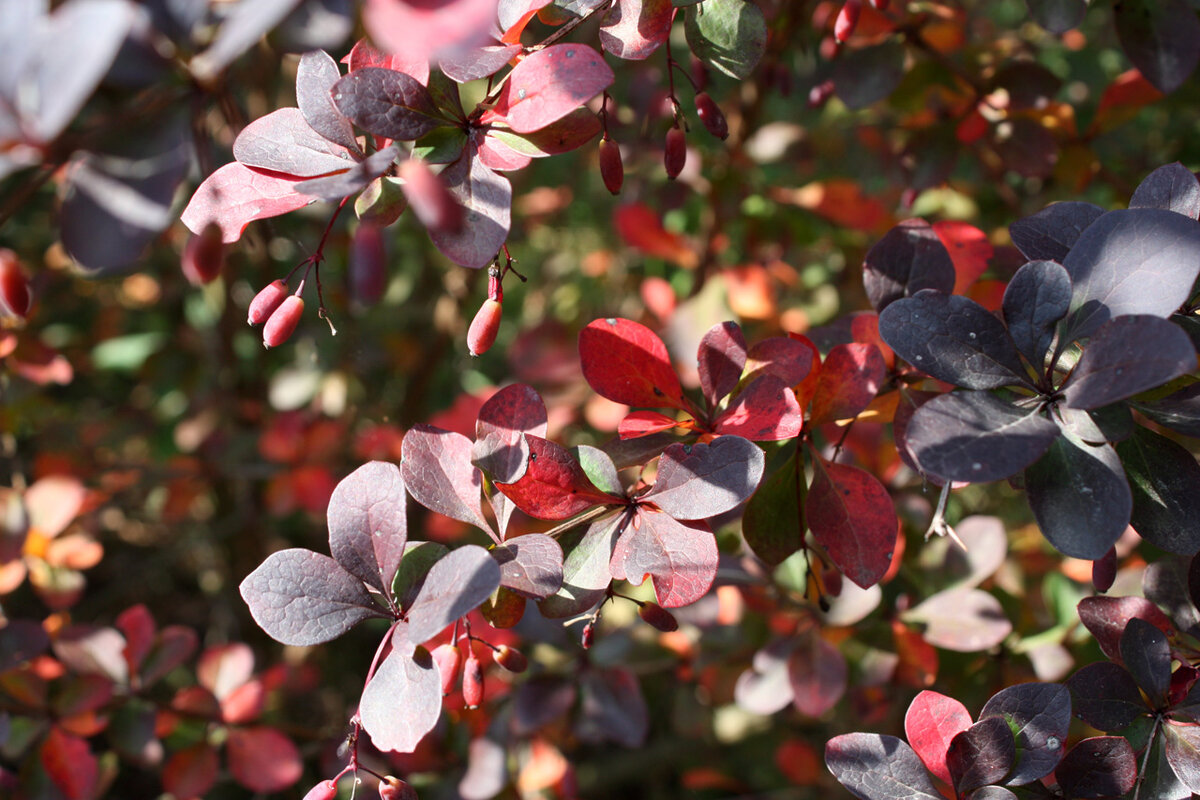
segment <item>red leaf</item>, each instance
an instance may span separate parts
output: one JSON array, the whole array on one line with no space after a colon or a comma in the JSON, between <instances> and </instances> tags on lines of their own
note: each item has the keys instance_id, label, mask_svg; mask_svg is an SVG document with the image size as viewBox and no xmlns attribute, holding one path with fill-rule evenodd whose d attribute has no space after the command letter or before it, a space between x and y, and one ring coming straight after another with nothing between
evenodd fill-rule
<instances>
[{"instance_id":1,"label":"red leaf","mask_svg":"<svg viewBox=\"0 0 1200 800\"><path fill-rule=\"evenodd\" d=\"M665 230L658 215L646 205L638 203L619 206L614 213L614 225L621 238L630 246L639 250L647 255L667 260L687 269L695 268L699 262L698 255L679 234Z\"/></svg>"},{"instance_id":2,"label":"red leaf","mask_svg":"<svg viewBox=\"0 0 1200 800\"><path fill-rule=\"evenodd\" d=\"M681 424L677 419L654 411L642 410L630 413L618 424L618 433L621 439L627 439L641 437L673 428Z\"/></svg>"},{"instance_id":3,"label":"red leaf","mask_svg":"<svg viewBox=\"0 0 1200 800\"><path fill-rule=\"evenodd\" d=\"M176 752L171 756L163 770L163 789L181 800L188 800L206 795L216 781L219 765L217 752L204 742Z\"/></svg>"},{"instance_id":4,"label":"red leaf","mask_svg":"<svg viewBox=\"0 0 1200 800\"><path fill-rule=\"evenodd\" d=\"M957 700L927 689L916 696L909 707L905 719L905 733L909 743L925 765L934 775L948 784L952 784L952 779L946 763L946 755L950 742L955 735L968 729L972 724L972 718L965 706Z\"/></svg>"},{"instance_id":5,"label":"red leaf","mask_svg":"<svg viewBox=\"0 0 1200 800\"><path fill-rule=\"evenodd\" d=\"M214 172L199 186L181 215L182 222L194 233L199 233L211 223L220 226L224 243L236 242L249 221L281 215L310 204L315 198L298 193L294 186L305 178L253 169L237 162L225 165Z\"/></svg>"},{"instance_id":6,"label":"red leaf","mask_svg":"<svg viewBox=\"0 0 1200 800\"><path fill-rule=\"evenodd\" d=\"M478 149L478 156L481 163L490 169L497 171L513 171L525 168L533 161L531 156L520 153L495 136L485 136Z\"/></svg>"},{"instance_id":7,"label":"red leaf","mask_svg":"<svg viewBox=\"0 0 1200 800\"><path fill-rule=\"evenodd\" d=\"M127 609L116 618L115 625L125 637L124 656L131 675L136 674L142 662L153 647L157 628L154 620L146 606L141 603Z\"/></svg>"},{"instance_id":8,"label":"red leaf","mask_svg":"<svg viewBox=\"0 0 1200 800\"><path fill-rule=\"evenodd\" d=\"M885 366L890 370L895 365L895 352L882 339L879 333L879 315L874 312L863 312L854 314L851 318L851 335L854 342L875 345L883 355Z\"/></svg>"},{"instance_id":9,"label":"red leaf","mask_svg":"<svg viewBox=\"0 0 1200 800\"><path fill-rule=\"evenodd\" d=\"M790 386L774 375L764 375L754 381L737 395L733 403L714 421L713 430L721 434L735 434L754 441L775 441L793 438L799 434L803 423L802 411Z\"/></svg>"},{"instance_id":10,"label":"red leaf","mask_svg":"<svg viewBox=\"0 0 1200 800\"><path fill-rule=\"evenodd\" d=\"M818 349L813 342L801 334L789 333L788 338L798 342L809 351L811 358L809 370L798 383L794 384L797 399L802 409L808 408L815 394L821 370L820 354Z\"/></svg>"},{"instance_id":11,"label":"red leaf","mask_svg":"<svg viewBox=\"0 0 1200 800\"><path fill-rule=\"evenodd\" d=\"M89 800L95 795L99 774L98 763L85 740L65 733L59 728L53 727L40 748L41 763L55 785L70 800Z\"/></svg>"},{"instance_id":12,"label":"red leaf","mask_svg":"<svg viewBox=\"0 0 1200 800\"><path fill-rule=\"evenodd\" d=\"M697 601L707 593L716 575L718 556L715 538L709 529L699 522L681 522L664 513L639 509L635 524L627 526L615 545L609 567L614 578L628 580L638 586L648 576L653 577L657 603L668 608L682 607Z\"/></svg>"},{"instance_id":13,"label":"red leaf","mask_svg":"<svg viewBox=\"0 0 1200 800\"><path fill-rule=\"evenodd\" d=\"M865 409L876 396L886 376L886 368L883 357L878 348L868 344L851 343L834 346L822 364L812 403L810 420L814 424L852 418Z\"/></svg>"},{"instance_id":14,"label":"red leaf","mask_svg":"<svg viewBox=\"0 0 1200 800\"><path fill-rule=\"evenodd\" d=\"M1134 618L1145 620L1169 635L1175 630L1170 620L1158 607L1148 600L1138 597L1084 597L1079 603L1077 609L1081 621L1094 637L1105 655L1118 664L1123 664L1120 649L1120 639L1129 621Z\"/></svg>"},{"instance_id":15,"label":"red leaf","mask_svg":"<svg viewBox=\"0 0 1200 800\"><path fill-rule=\"evenodd\" d=\"M626 319L610 318L592 322L579 333L579 350L583 374L590 386L599 394L615 402L633 406L654 407L669 406L689 411L678 378L671 364L666 347L658 336L641 324Z\"/></svg>"},{"instance_id":16,"label":"red leaf","mask_svg":"<svg viewBox=\"0 0 1200 800\"><path fill-rule=\"evenodd\" d=\"M805 514L811 531L838 568L852 581L864 589L878 583L890 566L899 523L889 493L876 477L858 468L826 461L818 456L813 482L806 501Z\"/></svg>"},{"instance_id":17,"label":"red leaf","mask_svg":"<svg viewBox=\"0 0 1200 800\"><path fill-rule=\"evenodd\" d=\"M675 8L671 0L617 0L609 11L599 32L600 42L604 50L620 58L630 60L644 60L667 40L675 14Z\"/></svg>"},{"instance_id":18,"label":"red leaf","mask_svg":"<svg viewBox=\"0 0 1200 800\"><path fill-rule=\"evenodd\" d=\"M595 487L587 477L582 468L564 448L543 438L525 434L530 453L528 466L523 476L514 483L496 483L497 488L513 501L516 506L529 515L541 519L554 520L565 519L597 504L624 503L624 499L605 494Z\"/></svg>"},{"instance_id":19,"label":"red leaf","mask_svg":"<svg viewBox=\"0 0 1200 800\"><path fill-rule=\"evenodd\" d=\"M243 786L255 792L278 792L295 784L302 775L302 762L296 746L278 730L268 727L230 728L226 749L229 768L235 780Z\"/></svg>"},{"instance_id":20,"label":"red leaf","mask_svg":"<svg viewBox=\"0 0 1200 800\"><path fill-rule=\"evenodd\" d=\"M553 45L528 56L512 70L493 109L482 116L483 124L501 119L517 133L529 133L545 127L567 115L612 84L614 75L600 54L586 45L571 43Z\"/></svg>"},{"instance_id":21,"label":"red leaf","mask_svg":"<svg viewBox=\"0 0 1200 800\"><path fill-rule=\"evenodd\" d=\"M814 632L804 637L800 645L793 652L788 661L788 674L793 693L793 703L798 711L807 716L821 717L838 702L844 693L847 685L847 664L838 648Z\"/></svg>"},{"instance_id":22,"label":"red leaf","mask_svg":"<svg viewBox=\"0 0 1200 800\"><path fill-rule=\"evenodd\" d=\"M931 226L949 253L955 269L956 277L953 294L961 294L982 275L994 253L994 249L984 232L974 226L958 221L946 220L935 223Z\"/></svg>"},{"instance_id":23,"label":"red leaf","mask_svg":"<svg viewBox=\"0 0 1200 800\"><path fill-rule=\"evenodd\" d=\"M815 345L803 336L793 335L786 337L771 337L758 341L748 349L746 360L744 382L748 383L760 375L775 375L792 387L807 381L811 374L815 382L814 366L819 365L820 357Z\"/></svg>"}]
</instances>

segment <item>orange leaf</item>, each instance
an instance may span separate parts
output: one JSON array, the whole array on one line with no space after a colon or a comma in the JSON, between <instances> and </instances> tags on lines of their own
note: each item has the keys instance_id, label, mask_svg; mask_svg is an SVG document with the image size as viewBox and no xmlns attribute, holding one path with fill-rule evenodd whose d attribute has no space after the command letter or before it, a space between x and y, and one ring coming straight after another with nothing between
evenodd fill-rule
<instances>
[{"instance_id":1,"label":"orange leaf","mask_svg":"<svg viewBox=\"0 0 1200 800\"><path fill-rule=\"evenodd\" d=\"M945 220L934 223L932 228L948 251L953 262L956 274L954 293L961 294L982 275L994 253L994 249L984 232L974 226L958 221Z\"/></svg>"},{"instance_id":2,"label":"orange leaf","mask_svg":"<svg viewBox=\"0 0 1200 800\"><path fill-rule=\"evenodd\" d=\"M664 259L688 269L694 269L698 264L699 260L697 255L681 235L665 230L658 215L646 205L638 203L619 206L614 213L614 225L621 238L630 246L648 255Z\"/></svg>"}]
</instances>

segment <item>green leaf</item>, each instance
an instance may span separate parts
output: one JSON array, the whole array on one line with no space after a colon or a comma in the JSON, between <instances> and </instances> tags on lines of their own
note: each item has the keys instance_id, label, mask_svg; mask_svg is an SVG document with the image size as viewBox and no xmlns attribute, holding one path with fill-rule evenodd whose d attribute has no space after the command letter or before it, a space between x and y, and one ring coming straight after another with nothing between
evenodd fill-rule
<instances>
[{"instance_id":1,"label":"green leaf","mask_svg":"<svg viewBox=\"0 0 1200 800\"><path fill-rule=\"evenodd\" d=\"M791 457L781 468L765 479L748 502L743 519L743 535L747 543L757 556L770 565L780 564L802 546L806 527L802 510L807 487L803 477L798 474L797 457Z\"/></svg>"},{"instance_id":2,"label":"green leaf","mask_svg":"<svg viewBox=\"0 0 1200 800\"><path fill-rule=\"evenodd\" d=\"M688 8L685 21L685 33L689 45L696 56L718 70L734 78L743 79L748 77L763 55L766 44L766 24L761 9L746 0L705 0L699 4Z\"/></svg>"}]
</instances>

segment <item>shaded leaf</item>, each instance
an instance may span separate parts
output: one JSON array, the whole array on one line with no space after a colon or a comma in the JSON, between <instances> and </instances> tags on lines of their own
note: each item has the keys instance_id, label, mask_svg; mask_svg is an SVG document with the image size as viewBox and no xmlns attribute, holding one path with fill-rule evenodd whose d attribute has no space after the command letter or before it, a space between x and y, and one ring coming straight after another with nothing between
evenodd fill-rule
<instances>
[{"instance_id":1,"label":"shaded leaf","mask_svg":"<svg viewBox=\"0 0 1200 800\"><path fill-rule=\"evenodd\" d=\"M906 713L904 723L905 733L910 745L930 772L948 784L952 784L953 780L946 762L946 757L950 743L955 736L971 727L972 719L965 706L956 699L928 690L919 693L913 700Z\"/></svg>"},{"instance_id":2,"label":"shaded leaf","mask_svg":"<svg viewBox=\"0 0 1200 800\"><path fill-rule=\"evenodd\" d=\"M1025 683L1005 688L991 697L980 713L980 719L995 716L1003 717L1016 739L1017 759L1005 785L1016 786L1032 783L1053 771L1063 754L1071 720L1071 696L1067 688L1061 684L1043 683Z\"/></svg>"},{"instance_id":3,"label":"shaded leaf","mask_svg":"<svg viewBox=\"0 0 1200 800\"><path fill-rule=\"evenodd\" d=\"M797 334L786 336L772 337L761 340L750 346L747 355L743 383L748 383L761 375L774 375L790 386L795 386L811 376L815 383L816 376L813 371L819 363L819 354L815 346L807 338ZM798 395L802 394L798 386Z\"/></svg>"},{"instance_id":4,"label":"shaded leaf","mask_svg":"<svg viewBox=\"0 0 1200 800\"><path fill-rule=\"evenodd\" d=\"M482 475L472 463L472 441L461 434L443 430L427 424L418 424L408 431L403 439L401 469L405 485L414 498L425 507L455 519L475 526L494 536L493 528L481 514Z\"/></svg>"},{"instance_id":5,"label":"shaded leaf","mask_svg":"<svg viewBox=\"0 0 1200 800\"><path fill-rule=\"evenodd\" d=\"M751 713L766 716L772 715L786 708L794 698L790 673L789 658L798 645L796 639L773 639L754 653L750 667L740 674L734 688L734 699L738 706Z\"/></svg>"},{"instance_id":6,"label":"shaded leaf","mask_svg":"<svg viewBox=\"0 0 1200 800\"><path fill-rule=\"evenodd\" d=\"M253 791L266 793L282 791L296 783L301 777L303 766L297 747L282 733L272 727L258 726L254 727L234 727L229 729L229 738L226 745L226 753L230 771L238 783Z\"/></svg>"},{"instance_id":7,"label":"shaded leaf","mask_svg":"<svg viewBox=\"0 0 1200 800\"><path fill-rule=\"evenodd\" d=\"M862 800L945 800L933 785L919 758L904 741L892 736L867 733L851 733L833 737L825 745L825 763L836 779Z\"/></svg>"},{"instance_id":8,"label":"shaded leaf","mask_svg":"<svg viewBox=\"0 0 1200 800\"><path fill-rule=\"evenodd\" d=\"M333 104L331 92L334 85L342 77L337 64L329 54L323 51L315 50L303 54L297 69L296 86L297 105L305 121L314 131L326 139L342 146L354 153L360 152L351 122Z\"/></svg>"},{"instance_id":9,"label":"shaded leaf","mask_svg":"<svg viewBox=\"0 0 1200 800\"><path fill-rule=\"evenodd\" d=\"M1114 7L1113 23L1123 50L1140 72L1159 90L1168 93L1181 86L1194 70L1200 57L1200 24L1193 9L1183 0L1124 0Z\"/></svg>"},{"instance_id":10,"label":"shaded leaf","mask_svg":"<svg viewBox=\"0 0 1200 800\"><path fill-rule=\"evenodd\" d=\"M585 473L595 486L606 493L619 497L625 494L616 466L609 455L602 450L585 445L580 445L575 448L576 457Z\"/></svg>"},{"instance_id":11,"label":"shaded leaf","mask_svg":"<svg viewBox=\"0 0 1200 800\"><path fill-rule=\"evenodd\" d=\"M954 736L947 751L946 762L953 778L953 784L957 792L964 794L982 786L999 782L1009 773L1016 756L1016 746L1012 732L1002 717L983 718L966 730Z\"/></svg>"},{"instance_id":12,"label":"shaded leaf","mask_svg":"<svg viewBox=\"0 0 1200 800\"><path fill-rule=\"evenodd\" d=\"M878 44L845 50L839 59L834 62L832 78L838 98L850 109L862 109L888 97L900 84L905 74L904 63L906 52L903 42L894 36Z\"/></svg>"},{"instance_id":13,"label":"shaded leaf","mask_svg":"<svg viewBox=\"0 0 1200 800\"><path fill-rule=\"evenodd\" d=\"M1172 660L1171 648L1164 633L1151 623L1141 619L1130 619L1120 639L1120 652L1125 667L1145 694L1151 708L1160 708L1166 705L1172 670L1171 666Z\"/></svg>"},{"instance_id":14,"label":"shaded leaf","mask_svg":"<svg viewBox=\"0 0 1200 800\"><path fill-rule=\"evenodd\" d=\"M479 269L491 262L507 239L511 223L512 188L509 181L484 165L468 146L460 158L445 169L440 176L451 196L463 209L462 225L458 227L439 227L430 229L429 235L436 247L448 258L461 266Z\"/></svg>"},{"instance_id":15,"label":"shaded leaf","mask_svg":"<svg viewBox=\"0 0 1200 800\"><path fill-rule=\"evenodd\" d=\"M382 751L412 752L424 737L437 723L442 703L440 674L426 649L418 647L410 658L403 650L395 649L384 659L364 690L360 702L359 713L363 726L375 747Z\"/></svg>"},{"instance_id":16,"label":"shaded leaf","mask_svg":"<svg viewBox=\"0 0 1200 800\"><path fill-rule=\"evenodd\" d=\"M1158 399L1131 403L1134 407L1159 424L1189 436L1200 437L1200 383L1194 383Z\"/></svg>"},{"instance_id":17,"label":"shaded leaf","mask_svg":"<svg viewBox=\"0 0 1200 800\"><path fill-rule=\"evenodd\" d=\"M1115 662L1121 663L1119 641L1130 619L1139 618L1149 622L1165 632L1171 632L1174 628L1166 615L1151 602L1141 597L1095 597L1083 597L1077 608L1080 620L1096 639L1102 651Z\"/></svg>"},{"instance_id":18,"label":"shaded leaf","mask_svg":"<svg viewBox=\"0 0 1200 800\"><path fill-rule=\"evenodd\" d=\"M528 433L545 438L547 427L546 407L541 397L533 388L523 384L513 384L503 388L486 401L479 411L476 426L476 440L471 453L472 462L489 473L494 481L510 483L520 478L526 468L529 452L523 434Z\"/></svg>"},{"instance_id":19,"label":"shaded leaf","mask_svg":"<svg viewBox=\"0 0 1200 800\"><path fill-rule=\"evenodd\" d=\"M1083 232L1105 212L1101 207L1085 202L1070 201L1055 203L1028 217L1022 218L1010 224L1009 229L1012 241L1028 260L1050 260L1062 263Z\"/></svg>"},{"instance_id":20,"label":"shaded leaf","mask_svg":"<svg viewBox=\"0 0 1200 800\"><path fill-rule=\"evenodd\" d=\"M488 139L501 142L516 153L533 158L538 158L570 152L581 147L602 132L602 125L596 115L587 107L580 107L553 123L536 131L525 133L517 133L501 128L493 128L488 134Z\"/></svg>"},{"instance_id":21,"label":"shaded leaf","mask_svg":"<svg viewBox=\"0 0 1200 800\"><path fill-rule=\"evenodd\" d=\"M1096 329L1078 362L1061 387L1067 406L1088 409L1104 406L1165 383L1196 368L1196 351L1186 333L1168 320L1146 315L1126 315L1109 320Z\"/></svg>"},{"instance_id":22,"label":"shaded leaf","mask_svg":"<svg viewBox=\"0 0 1200 800\"><path fill-rule=\"evenodd\" d=\"M439 67L443 73L457 83L461 84L491 76L507 65L523 49L518 44L504 44L502 45L488 45L481 47L461 50L449 53L439 61Z\"/></svg>"},{"instance_id":23,"label":"shaded leaf","mask_svg":"<svg viewBox=\"0 0 1200 800\"><path fill-rule=\"evenodd\" d=\"M700 522L682 522L664 513L639 509L633 523L625 528L614 545L609 566L612 577L640 585L647 576L653 577L657 602L668 609L692 604L708 592L716 575L718 556L715 538L710 530Z\"/></svg>"},{"instance_id":24,"label":"shaded leaf","mask_svg":"<svg viewBox=\"0 0 1200 800\"><path fill-rule=\"evenodd\" d=\"M687 410L680 384L662 340L645 326L627 319L610 318L591 322L579 333L579 352L584 377L595 392L611 400L633 406L654 407L670 406Z\"/></svg>"},{"instance_id":25,"label":"shaded leaf","mask_svg":"<svg viewBox=\"0 0 1200 800\"><path fill-rule=\"evenodd\" d=\"M589 669L580 676L581 714L577 730L580 737L587 741L611 741L626 747L639 747L645 740L649 725L649 713L636 676L624 667L602 670Z\"/></svg>"},{"instance_id":26,"label":"shaded leaf","mask_svg":"<svg viewBox=\"0 0 1200 800\"><path fill-rule=\"evenodd\" d=\"M1069 751L1055 770L1055 777L1060 787L1069 797L1082 799L1120 797L1131 791L1136 781L1138 768L1136 756L1128 740L1120 736L1090 737L1080 742Z\"/></svg>"},{"instance_id":27,"label":"shaded leaf","mask_svg":"<svg viewBox=\"0 0 1200 800\"><path fill-rule=\"evenodd\" d=\"M446 546L438 542L420 541L411 541L405 546L404 555L392 585L392 591L396 602L402 609L410 607L423 586L432 566L450 552Z\"/></svg>"},{"instance_id":28,"label":"shaded leaf","mask_svg":"<svg viewBox=\"0 0 1200 800\"><path fill-rule=\"evenodd\" d=\"M644 60L667 40L676 11L670 0L617 0L606 15L599 31L600 43L604 50L622 59L635 60Z\"/></svg>"},{"instance_id":29,"label":"shaded leaf","mask_svg":"<svg viewBox=\"0 0 1200 800\"><path fill-rule=\"evenodd\" d=\"M552 45L528 55L512 70L492 110L485 114L481 121L489 123L491 116L499 117L516 133L528 133L539 130L566 116L611 85L615 76L599 53L584 44L569 43Z\"/></svg>"},{"instance_id":30,"label":"shaded leaf","mask_svg":"<svg viewBox=\"0 0 1200 800\"><path fill-rule=\"evenodd\" d=\"M550 596L559 590L563 581L563 554L560 545L552 538L542 533L532 533L510 539L489 551L500 566L501 571L500 584L513 590L524 596L540 599Z\"/></svg>"},{"instance_id":31,"label":"shaded leaf","mask_svg":"<svg viewBox=\"0 0 1200 800\"><path fill-rule=\"evenodd\" d=\"M1003 313L1008 332L1020 353L1040 372L1045 366L1045 358L1053 339L1055 326L1066 314L1069 308L1072 290L1070 278L1065 269L1054 260L1029 261L1016 272L1005 290L1003 301Z\"/></svg>"},{"instance_id":32,"label":"shaded leaf","mask_svg":"<svg viewBox=\"0 0 1200 800\"><path fill-rule=\"evenodd\" d=\"M746 543L760 559L771 565L778 565L803 545L806 526L802 511L807 491L807 484L798 471L798 457L790 457L779 469L762 481L746 506L742 521L742 530Z\"/></svg>"},{"instance_id":33,"label":"shaded leaf","mask_svg":"<svg viewBox=\"0 0 1200 800\"><path fill-rule=\"evenodd\" d=\"M727 321L716 325L706 332L699 345L697 357L701 390L710 408L714 408L722 398L731 393L737 385L746 363L747 345L740 327L735 322Z\"/></svg>"},{"instance_id":34,"label":"shaded leaf","mask_svg":"<svg viewBox=\"0 0 1200 800\"><path fill-rule=\"evenodd\" d=\"M1083 20L1087 7L1085 0L1026 0L1031 14L1036 22L1051 33L1060 34L1078 26Z\"/></svg>"},{"instance_id":35,"label":"shaded leaf","mask_svg":"<svg viewBox=\"0 0 1200 800\"><path fill-rule=\"evenodd\" d=\"M868 251L863 264L863 282L867 295L875 310L880 312L895 300L912 295L923 289L933 289L948 293L953 290L956 276L952 259L934 230L923 220L916 219L903 222L893 228Z\"/></svg>"},{"instance_id":36,"label":"shaded leaf","mask_svg":"<svg viewBox=\"0 0 1200 800\"><path fill-rule=\"evenodd\" d=\"M859 468L827 461L817 456L813 480L805 502L805 519L816 540L826 551L837 568L859 587L867 588L879 582L891 565L899 525L892 500L883 484L871 474Z\"/></svg>"},{"instance_id":37,"label":"shaded leaf","mask_svg":"<svg viewBox=\"0 0 1200 800\"><path fill-rule=\"evenodd\" d=\"M274 217L303 207L313 202L315 198L298 193L296 186L302 179L297 177L258 171L237 162L232 162L221 167L206 178L193 195L179 219L194 233L198 234L211 223L221 227L223 242L230 243L237 241L248 223L254 220Z\"/></svg>"},{"instance_id":38,"label":"shaded leaf","mask_svg":"<svg viewBox=\"0 0 1200 800\"><path fill-rule=\"evenodd\" d=\"M1148 712L1137 683L1126 669L1112 662L1104 661L1085 665L1065 681L1073 697L1074 714L1088 724L1101 731L1111 732L1123 729Z\"/></svg>"},{"instance_id":39,"label":"shaded leaf","mask_svg":"<svg viewBox=\"0 0 1200 800\"><path fill-rule=\"evenodd\" d=\"M1167 551L1180 554L1190 554L1200 548L1200 531L1195 524L1200 515L1200 467L1191 453L1177 443L1138 425L1131 436L1116 446L1129 481L1133 499L1131 523L1142 537Z\"/></svg>"},{"instance_id":40,"label":"shaded leaf","mask_svg":"<svg viewBox=\"0 0 1200 800\"><path fill-rule=\"evenodd\" d=\"M591 608L602 599L613 578L609 566L615 544L628 518L620 515L594 521L581 531L563 536L560 541L565 553L562 584L557 593L538 604L542 614L550 619L560 619L578 614Z\"/></svg>"},{"instance_id":41,"label":"shaded leaf","mask_svg":"<svg viewBox=\"0 0 1200 800\"><path fill-rule=\"evenodd\" d=\"M836 705L845 692L847 685L847 667L845 659L837 647L814 631L803 637L788 659L788 677L792 690L793 704L800 713L812 717L820 717Z\"/></svg>"},{"instance_id":42,"label":"shaded leaf","mask_svg":"<svg viewBox=\"0 0 1200 800\"><path fill-rule=\"evenodd\" d=\"M701 443L689 445L678 443L667 446L660 458L656 482L650 491L640 497L638 502L650 502L676 519L687 520L706 519L731 510L753 493L761 478L766 460L761 450L748 440L737 436L722 436L707 444Z\"/></svg>"},{"instance_id":43,"label":"shaded leaf","mask_svg":"<svg viewBox=\"0 0 1200 800\"><path fill-rule=\"evenodd\" d=\"M935 646L960 652L974 652L988 649L1001 643L1012 630L1012 625L1005 615L1000 603L990 593L977 589L962 587L936 593L903 615L904 621L924 623L923 638Z\"/></svg>"},{"instance_id":44,"label":"shaded leaf","mask_svg":"<svg viewBox=\"0 0 1200 800\"><path fill-rule=\"evenodd\" d=\"M592 484L578 463L570 456L569 452L556 443L528 434L524 434L530 453L527 468L520 479L512 483L496 483L496 487L526 513L539 519L565 519L596 505L624 503L624 497L613 497L602 492Z\"/></svg>"},{"instance_id":45,"label":"shaded leaf","mask_svg":"<svg viewBox=\"0 0 1200 800\"><path fill-rule=\"evenodd\" d=\"M1200 218L1200 183L1194 173L1178 162L1159 167L1151 172L1141 183L1134 192L1129 203L1129 208L1158 208L1167 209L1194 219Z\"/></svg>"},{"instance_id":46,"label":"shaded leaf","mask_svg":"<svg viewBox=\"0 0 1200 800\"><path fill-rule=\"evenodd\" d=\"M423 585L412 604L405 611L406 625L399 626L393 638L394 645L398 645L402 638L415 645L427 640L486 600L500 586L501 568L485 549L474 545L466 545L450 552L430 568Z\"/></svg>"},{"instance_id":47,"label":"shaded leaf","mask_svg":"<svg viewBox=\"0 0 1200 800\"><path fill-rule=\"evenodd\" d=\"M1164 750L1166 759L1180 781L1194 792L1200 792L1200 726L1167 722L1163 727Z\"/></svg>"},{"instance_id":48,"label":"shaded leaf","mask_svg":"<svg viewBox=\"0 0 1200 800\"><path fill-rule=\"evenodd\" d=\"M314 177L348 169L357 163L345 147L329 140L311 129L299 108L281 108L253 121L240 132L233 146L233 153L238 162L250 167L303 177Z\"/></svg>"},{"instance_id":49,"label":"shaded leaf","mask_svg":"<svg viewBox=\"0 0 1200 800\"><path fill-rule=\"evenodd\" d=\"M872 344L847 343L834 345L821 365L812 400L810 412L810 423L815 424L853 418L866 409L882 387L886 378L887 368L879 348Z\"/></svg>"},{"instance_id":50,"label":"shaded leaf","mask_svg":"<svg viewBox=\"0 0 1200 800\"><path fill-rule=\"evenodd\" d=\"M333 87L331 96L336 109L360 128L377 136L400 140L416 140L447 123L426 88L415 78L403 72L381 67L363 67L339 79Z\"/></svg>"},{"instance_id":51,"label":"shaded leaf","mask_svg":"<svg viewBox=\"0 0 1200 800\"><path fill-rule=\"evenodd\" d=\"M327 515L331 555L351 574L379 590L390 590L407 543L406 498L404 482L399 468L387 462L374 461L361 466L339 483L330 498Z\"/></svg>"},{"instance_id":52,"label":"shaded leaf","mask_svg":"<svg viewBox=\"0 0 1200 800\"><path fill-rule=\"evenodd\" d=\"M300 193L316 198L328 200L337 200L362 191L373 181L387 174L400 150L395 143L372 154L366 158L352 165L350 169L331 175L309 179L297 184L295 189Z\"/></svg>"},{"instance_id":53,"label":"shaded leaf","mask_svg":"<svg viewBox=\"0 0 1200 800\"><path fill-rule=\"evenodd\" d=\"M687 8L684 27L688 45L696 56L719 71L733 78L744 80L749 76L765 52L767 35L766 24L762 11L753 3L742 0L706 0L702 9L696 6Z\"/></svg>"}]
</instances>

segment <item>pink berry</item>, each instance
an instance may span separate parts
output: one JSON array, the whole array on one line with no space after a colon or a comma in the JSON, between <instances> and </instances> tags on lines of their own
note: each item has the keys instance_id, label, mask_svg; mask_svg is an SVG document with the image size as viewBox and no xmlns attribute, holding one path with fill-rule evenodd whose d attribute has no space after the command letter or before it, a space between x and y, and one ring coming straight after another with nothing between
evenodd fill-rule
<instances>
[{"instance_id":1,"label":"pink berry","mask_svg":"<svg viewBox=\"0 0 1200 800\"><path fill-rule=\"evenodd\" d=\"M444 644L434 648L431 654L434 661L438 668L441 680L442 696L448 695L453 689L462 659L460 648L453 644Z\"/></svg>"},{"instance_id":2,"label":"pink berry","mask_svg":"<svg viewBox=\"0 0 1200 800\"><path fill-rule=\"evenodd\" d=\"M840 43L847 41L853 33L858 23L861 12L861 0L846 0L841 9L835 21L834 34L836 40Z\"/></svg>"},{"instance_id":3,"label":"pink berry","mask_svg":"<svg viewBox=\"0 0 1200 800\"><path fill-rule=\"evenodd\" d=\"M491 348L497 336L502 316L502 305L500 301L487 298L483 303L470 325L467 336L468 351L472 357L478 357Z\"/></svg>"},{"instance_id":4,"label":"pink berry","mask_svg":"<svg viewBox=\"0 0 1200 800\"><path fill-rule=\"evenodd\" d=\"M678 629L678 622L672 614L658 604L651 602L644 602L639 608L639 616L646 622L658 630L664 632L671 632Z\"/></svg>"},{"instance_id":5,"label":"pink berry","mask_svg":"<svg viewBox=\"0 0 1200 800\"><path fill-rule=\"evenodd\" d=\"M518 650L506 645L502 645L497 648L494 659L498 665L507 671L513 673L520 673L525 671L528 666L527 658Z\"/></svg>"},{"instance_id":6,"label":"pink berry","mask_svg":"<svg viewBox=\"0 0 1200 800\"><path fill-rule=\"evenodd\" d=\"M300 296L294 294L288 296L269 317L263 330L263 341L266 348L276 347L285 342L292 334L296 328L303 312L304 302Z\"/></svg>"},{"instance_id":7,"label":"pink berry","mask_svg":"<svg viewBox=\"0 0 1200 800\"><path fill-rule=\"evenodd\" d=\"M334 800L337 795L337 787L333 780L327 779L312 787L304 796L303 800Z\"/></svg>"},{"instance_id":8,"label":"pink berry","mask_svg":"<svg viewBox=\"0 0 1200 800\"><path fill-rule=\"evenodd\" d=\"M249 305L248 314L248 323L252 326L265 322L282 303L289 293L289 289L282 279L277 279L258 292Z\"/></svg>"},{"instance_id":9,"label":"pink berry","mask_svg":"<svg viewBox=\"0 0 1200 800\"><path fill-rule=\"evenodd\" d=\"M482 666L480 660L472 653L467 658L464 664L462 680L462 691L465 705L469 709L477 709L482 702L484 688Z\"/></svg>"}]
</instances>

